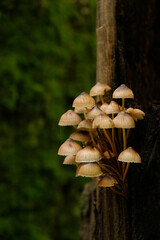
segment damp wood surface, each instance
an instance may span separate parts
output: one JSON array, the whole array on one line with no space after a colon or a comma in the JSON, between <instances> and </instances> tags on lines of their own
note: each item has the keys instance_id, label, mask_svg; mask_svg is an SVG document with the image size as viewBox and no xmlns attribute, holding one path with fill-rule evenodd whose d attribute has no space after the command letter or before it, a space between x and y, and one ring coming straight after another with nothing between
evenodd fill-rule
<instances>
[{"instance_id":1,"label":"damp wood surface","mask_svg":"<svg viewBox=\"0 0 160 240\"><path fill-rule=\"evenodd\" d=\"M160 157L160 86L159 82L160 76L160 44L160 33L158 29L160 20L158 0L145 0L139 1L137 0L125 1L97 0L97 80L109 84L114 88L124 83L134 91L135 95L134 106L142 109L146 114L145 119L137 123L135 129L131 131L131 135L129 139L129 143L141 156L142 160L142 164L131 164L127 177L129 189L129 198L127 200L105 188L98 188L94 182L85 186L83 194L83 198L82 221L79 234L81 240L160 240ZM130 101L127 102L129 107Z\"/></svg>"}]
</instances>

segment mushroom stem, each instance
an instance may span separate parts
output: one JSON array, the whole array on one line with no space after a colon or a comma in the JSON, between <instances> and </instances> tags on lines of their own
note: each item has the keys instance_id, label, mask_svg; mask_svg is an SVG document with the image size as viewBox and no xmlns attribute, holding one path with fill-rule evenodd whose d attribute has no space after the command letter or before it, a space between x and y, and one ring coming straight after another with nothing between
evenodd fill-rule
<instances>
[{"instance_id":1,"label":"mushroom stem","mask_svg":"<svg viewBox=\"0 0 160 240\"><path fill-rule=\"evenodd\" d=\"M115 156L117 156L117 154L114 144L113 145L112 141L107 132L104 128L103 130L104 134L106 137L111 147L113 152L114 152Z\"/></svg>"},{"instance_id":2,"label":"mushroom stem","mask_svg":"<svg viewBox=\"0 0 160 240\"><path fill-rule=\"evenodd\" d=\"M126 129L122 128L123 136L123 150L127 149L126 148L126 137L125 130Z\"/></svg>"},{"instance_id":3,"label":"mushroom stem","mask_svg":"<svg viewBox=\"0 0 160 240\"><path fill-rule=\"evenodd\" d=\"M87 116L85 111L83 111L84 117L86 120L87 118Z\"/></svg>"},{"instance_id":4,"label":"mushroom stem","mask_svg":"<svg viewBox=\"0 0 160 240\"><path fill-rule=\"evenodd\" d=\"M122 110L124 110L125 103L125 99L123 97L122 99Z\"/></svg>"},{"instance_id":5,"label":"mushroom stem","mask_svg":"<svg viewBox=\"0 0 160 240\"><path fill-rule=\"evenodd\" d=\"M89 129L89 134L91 138L93 144L96 148L96 143L93 136L92 131L93 130ZM87 116L85 111L83 111L85 119L87 119Z\"/></svg>"},{"instance_id":6,"label":"mushroom stem","mask_svg":"<svg viewBox=\"0 0 160 240\"><path fill-rule=\"evenodd\" d=\"M123 181L124 181L128 171L130 163L128 162L125 169L123 176Z\"/></svg>"},{"instance_id":7,"label":"mushroom stem","mask_svg":"<svg viewBox=\"0 0 160 240\"><path fill-rule=\"evenodd\" d=\"M125 130L126 129L122 128L123 138L123 150L127 149L126 148L126 137ZM123 161L122 168L122 173L124 173L125 169L125 164Z\"/></svg>"},{"instance_id":8,"label":"mushroom stem","mask_svg":"<svg viewBox=\"0 0 160 240\"><path fill-rule=\"evenodd\" d=\"M121 151L122 149L122 139L121 128L118 128L118 135L120 147Z\"/></svg>"},{"instance_id":9,"label":"mushroom stem","mask_svg":"<svg viewBox=\"0 0 160 240\"><path fill-rule=\"evenodd\" d=\"M89 129L89 134L91 138L93 144L96 148L96 143L93 136L92 131L93 130Z\"/></svg>"},{"instance_id":10,"label":"mushroom stem","mask_svg":"<svg viewBox=\"0 0 160 240\"><path fill-rule=\"evenodd\" d=\"M112 128L112 140L114 144L114 128ZM112 113L112 121L114 118L114 113Z\"/></svg>"},{"instance_id":11,"label":"mushroom stem","mask_svg":"<svg viewBox=\"0 0 160 240\"><path fill-rule=\"evenodd\" d=\"M129 136L130 130L131 129L127 129L126 142L127 142Z\"/></svg>"},{"instance_id":12,"label":"mushroom stem","mask_svg":"<svg viewBox=\"0 0 160 240\"><path fill-rule=\"evenodd\" d=\"M103 95L100 95L100 97L102 104L104 104L104 100Z\"/></svg>"}]
</instances>

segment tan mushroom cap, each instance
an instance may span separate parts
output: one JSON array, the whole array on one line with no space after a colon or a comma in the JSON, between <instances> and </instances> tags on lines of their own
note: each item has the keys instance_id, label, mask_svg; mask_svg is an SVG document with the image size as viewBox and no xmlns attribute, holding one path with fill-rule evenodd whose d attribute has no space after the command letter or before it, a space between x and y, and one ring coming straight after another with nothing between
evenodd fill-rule
<instances>
[{"instance_id":1,"label":"tan mushroom cap","mask_svg":"<svg viewBox=\"0 0 160 240\"><path fill-rule=\"evenodd\" d=\"M120 85L113 93L113 98L134 98L134 95L131 89L129 88L124 84Z\"/></svg>"},{"instance_id":2,"label":"tan mushroom cap","mask_svg":"<svg viewBox=\"0 0 160 240\"><path fill-rule=\"evenodd\" d=\"M70 136L71 139L82 142L89 142L90 141L90 137L88 133L81 131L75 131L77 132L73 132Z\"/></svg>"},{"instance_id":3,"label":"tan mushroom cap","mask_svg":"<svg viewBox=\"0 0 160 240\"><path fill-rule=\"evenodd\" d=\"M109 153L108 151L105 151L103 154L104 154L104 156L108 159L110 159L111 157L114 157L114 155L113 152L110 152L110 154ZM111 156L110 155L111 155Z\"/></svg>"},{"instance_id":4,"label":"tan mushroom cap","mask_svg":"<svg viewBox=\"0 0 160 240\"><path fill-rule=\"evenodd\" d=\"M129 107L131 108L129 108L125 111L130 114L133 118L133 119L137 121L138 120L142 120L144 118L145 114L142 110L138 109L134 108L136 109Z\"/></svg>"},{"instance_id":5,"label":"tan mushroom cap","mask_svg":"<svg viewBox=\"0 0 160 240\"><path fill-rule=\"evenodd\" d=\"M118 157L118 161L132 163L141 163L141 158L139 154L134 150L133 149L132 147L128 147L128 148L121 152Z\"/></svg>"},{"instance_id":6,"label":"tan mushroom cap","mask_svg":"<svg viewBox=\"0 0 160 240\"><path fill-rule=\"evenodd\" d=\"M78 130L90 131L88 130L92 129L92 120L90 119L85 120L81 121L77 127Z\"/></svg>"},{"instance_id":7,"label":"tan mushroom cap","mask_svg":"<svg viewBox=\"0 0 160 240\"><path fill-rule=\"evenodd\" d=\"M103 173L100 167L97 163L81 163L83 164L79 164L79 166L77 167L76 174L76 178L77 176L88 177L98 177L102 175Z\"/></svg>"},{"instance_id":8,"label":"tan mushroom cap","mask_svg":"<svg viewBox=\"0 0 160 240\"><path fill-rule=\"evenodd\" d=\"M100 107L101 110L105 113L107 109L109 104L105 103L103 103Z\"/></svg>"},{"instance_id":9,"label":"tan mushroom cap","mask_svg":"<svg viewBox=\"0 0 160 240\"><path fill-rule=\"evenodd\" d=\"M114 124L116 128L123 128L127 129L131 128L135 128L135 123L133 119L127 112L123 111L119 112L117 116L113 119Z\"/></svg>"},{"instance_id":10,"label":"tan mushroom cap","mask_svg":"<svg viewBox=\"0 0 160 240\"><path fill-rule=\"evenodd\" d=\"M67 156L66 156L63 162L63 164L74 165L76 165L75 158L75 156L73 155L69 155Z\"/></svg>"},{"instance_id":11,"label":"tan mushroom cap","mask_svg":"<svg viewBox=\"0 0 160 240\"><path fill-rule=\"evenodd\" d=\"M89 119L93 119L101 113L103 112L97 107L99 106L94 106L87 114L87 118Z\"/></svg>"},{"instance_id":12,"label":"tan mushroom cap","mask_svg":"<svg viewBox=\"0 0 160 240\"><path fill-rule=\"evenodd\" d=\"M64 113L61 117L59 122L58 125L63 126L69 126L78 125L82 120L80 116L72 110L68 110L68 111Z\"/></svg>"},{"instance_id":13,"label":"tan mushroom cap","mask_svg":"<svg viewBox=\"0 0 160 240\"><path fill-rule=\"evenodd\" d=\"M92 126L94 128L100 128L104 129L107 128L105 129L109 128L113 128L114 126L113 120L104 113L102 113L96 117L95 118L93 121Z\"/></svg>"},{"instance_id":14,"label":"tan mushroom cap","mask_svg":"<svg viewBox=\"0 0 160 240\"><path fill-rule=\"evenodd\" d=\"M105 112L107 114L115 114L119 112L120 111L120 107L119 106L115 101L111 101L109 105L108 103L106 106L105 102L101 107L100 109L104 111L102 112Z\"/></svg>"},{"instance_id":15,"label":"tan mushroom cap","mask_svg":"<svg viewBox=\"0 0 160 240\"><path fill-rule=\"evenodd\" d=\"M105 93L105 91L107 91L111 90L111 87L104 83L97 82L96 85L94 85L91 89L89 94L91 95L89 96L93 96L104 95Z\"/></svg>"},{"instance_id":16,"label":"tan mushroom cap","mask_svg":"<svg viewBox=\"0 0 160 240\"><path fill-rule=\"evenodd\" d=\"M82 107L86 108L85 107L90 109L93 108L94 104L95 106L95 100L88 94L84 92L82 92L78 97L77 96L73 102L73 106L72 104L73 107L77 107L84 108Z\"/></svg>"},{"instance_id":17,"label":"tan mushroom cap","mask_svg":"<svg viewBox=\"0 0 160 240\"><path fill-rule=\"evenodd\" d=\"M66 156L71 155L76 155L78 151L80 151L82 149L80 145L71 139L70 138L66 140L60 147L58 151L58 155Z\"/></svg>"},{"instance_id":18,"label":"tan mushroom cap","mask_svg":"<svg viewBox=\"0 0 160 240\"><path fill-rule=\"evenodd\" d=\"M82 114L85 112L86 112L86 108L82 107L75 107L74 110L75 113Z\"/></svg>"},{"instance_id":19,"label":"tan mushroom cap","mask_svg":"<svg viewBox=\"0 0 160 240\"><path fill-rule=\"evenodd\" d=\"M93 148L90 146L88 146L84 148L77 153L75 161L78 163L89 162L98 162L102 157L99 151L94 147Z\"/></svg>"},{"instance_id":20,"label":"tan mushroom cap","mask_svg":"<svg viewBox=\"0 0 160 240\"><path fill-rule=\"evenodd\" d=\"M99 181L98 186L101 187L111 187L115 185L115 184L119 184L118 183L115 178L114 178L111 176L107 174L108 175L106 175Z\"/></svg>"}]
</instances>

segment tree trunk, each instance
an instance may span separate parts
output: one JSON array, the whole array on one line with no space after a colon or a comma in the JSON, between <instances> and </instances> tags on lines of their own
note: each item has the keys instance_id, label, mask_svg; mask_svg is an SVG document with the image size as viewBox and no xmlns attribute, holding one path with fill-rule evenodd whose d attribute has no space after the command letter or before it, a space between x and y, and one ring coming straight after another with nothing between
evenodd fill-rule
<instances>
[{"instance_id":1,"label":"tree trunk","mask_svg":"<svg viewBox=\"0 0 160 240\"><path fill-rule=\"evenodd\" d=\"M116 2L116 0L98 0L97 5L97 81L105 82L109 84L114 88L123 83L130 87L135 92L135 98L134 105L139 107L146 112L145 119L136 124L136 128L131 132L130 143L140 154L142 158L142 164L137 166L136 164L131 165L127 176L129 189L129 196L128 200L110 191L110 189L97 187L95 182L86 185L83 193L84 203L82 214L82 222L80 232L80 240L156 240L160 239L160 153L159 149L160 141L160 126L159 122L160 116L160 86L159 82L160 74L160 40L159 23L160 17L159 13L158 0L132 0L128 1L122 0Z\"/></svg>"}]
</instances>

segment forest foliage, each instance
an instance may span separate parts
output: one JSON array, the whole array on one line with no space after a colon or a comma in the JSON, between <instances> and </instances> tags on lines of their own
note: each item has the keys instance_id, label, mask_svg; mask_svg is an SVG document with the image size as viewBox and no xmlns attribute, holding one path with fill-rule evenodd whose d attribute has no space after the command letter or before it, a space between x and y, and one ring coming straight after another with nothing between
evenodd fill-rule
<instances>
[{"instance_id":1,"label":"forest foliage","mask_svg":"<svg viewBox=\"0 0 160 240\"><path fill-rule=\"evenodd\" d=\"M96 41L95 33L96 11L96 2L89 0L36 0L32 1L2 0L0 4L0 107L0 203L0 239L5 240L73 240L78 239L78 230L80 218L80 212L81 194L85 180L74 178L74 168L62 165L63 158L57 156L58 147L62 144L69 135L70 129L62 129L56 125L60 117L71 105L74 97L84 91L88 91L95 81L95 57L96 53L95 49Z\"/></svg>"}]
</instances>

